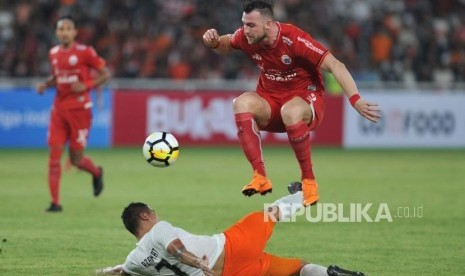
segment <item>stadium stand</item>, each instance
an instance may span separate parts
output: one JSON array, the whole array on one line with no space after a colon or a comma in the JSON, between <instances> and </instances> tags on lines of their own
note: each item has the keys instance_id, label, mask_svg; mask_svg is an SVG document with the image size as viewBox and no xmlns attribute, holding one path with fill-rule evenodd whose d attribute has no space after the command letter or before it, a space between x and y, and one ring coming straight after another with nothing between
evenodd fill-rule
<instances>
[{"instance_id":1,"label":"stadium stand","mask_svg":"<svg viewBox=\"0 0 465 276\"><path fill-rule=\"evenodd\" d=\"M240 53L231 57L221 57L202 45L201 37L206 28L215 27L222 33L233 32L241 23L241 12L240 1L234 0L215 1L199 0L121 0L103 1L81 0L30 0L26 1L0 1L0 77L43 77L49 73L48 50L54 43L54 22L60 15L71 14L80 22L80 32L78 40L95 46L96 50L106 59L114 77L123 78L212 79L256 79L257 69ZM275 11L279 21L293 23L306 30L329 47L334 54L344 62L358 81L431 82L451 83L465 81L465 0L393 0L389 1L375 0L276 0Z\"/></svg>"}]
</instances>

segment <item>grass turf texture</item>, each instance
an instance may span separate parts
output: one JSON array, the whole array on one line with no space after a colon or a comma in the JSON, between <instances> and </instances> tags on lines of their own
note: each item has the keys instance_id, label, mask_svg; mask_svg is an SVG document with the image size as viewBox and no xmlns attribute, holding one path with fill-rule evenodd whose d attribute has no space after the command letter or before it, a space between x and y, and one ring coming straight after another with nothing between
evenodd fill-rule
<instances>
[{"instance_id":1,"label":"grass turf texture","mask_svg":"<svg viewBox=\"0 0 465 276\"><path fill-rule=\"evenodd\" d=\"M130 201L144 201L154 207L160 217L191 232L201 234L214 234L223 230L247 213L262 208L264 203L271 202L287 193L287 183L300 178L298 166L290 148L272 148L265 146L264 151L268 173L274 184L273 194L263 197L256 195L251 198L244 198L239 191L251 178L251 170L239 148L181 148L180 158L174 166L164 169L153 168L143 160L140 148L101 150L87 150L88 155L105 168L105 189L100 198L92 198L91 176L75 169L62 173L61 196L64 213L48 214L43 211L50 204L46 182L47 154L46 150L0 150L0 275L93 275L95 269L123 262L128 252L133 248L136 241L124 228L120 220L121 211ZM377 207L380 203L388 203L394 222L382 221L378 223L309 223L302 216L294 223L279 223L267 247L268 252L284 256L296 256L321 265L337 264L352 269L357 269L372 275L460 275L463 271L463 261L465 257L465 203L463 199L465 179L465 150L347 150L313 149L314 169L320 184L321 202L342 203L370 203ZM410 212L422 205L423 218L396 218L398 208L409 208Z\"/></svg>"}]
</instances>

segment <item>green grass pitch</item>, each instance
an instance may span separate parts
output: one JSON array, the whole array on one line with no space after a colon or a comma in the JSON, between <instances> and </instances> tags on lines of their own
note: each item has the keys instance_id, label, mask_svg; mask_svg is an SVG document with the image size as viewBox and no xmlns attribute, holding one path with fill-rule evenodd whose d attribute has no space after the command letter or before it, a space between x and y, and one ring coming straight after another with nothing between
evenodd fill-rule
<instances>
[{"instance_id":1,"label":"green grass pitch","mask_svg":"<svg viewBox=\"0 0 465 276\"><path fill-rule=\"evenodd\" d=\"M94 160L105 168L105 190L99 199L92 196L90 176L75 169L62 173L61 196L64 213L47 215L43 210L50 204L46 180L47 154L45 150L0 150L0 275L94 275L95 269L121 263L137 241L124 229L120 219L121 210L131 201L143 201L149 203L161 217L193 233L212 234L220 232L249 212L263 208L264 203L271 202L286 194L288 182L299 179L298 166L290 147L274 148L264 145L264 153L268 174L274 185L273 194L262 197L244 198L240 192L251 176L251 170L239 147L219 148L181 148L180 157L174 166L164 169L152 167L144 161L140 148L133 148L86 151ZM313 150L314 169L320 185L321 203L343 203L346 207L353 203L372 203L374 207L386 202L393 217L393 222L326 222L310 223L302 215L296 222L278 224L267 248L268 252L284 256L294 256L323 265L336 264L365 272L370 275L460 275L464 272L465 246L465 150L348 150L317 148ZM422 217L403 218L406 211L411 215L422 208Z\"/></svg>"}]
</instances>

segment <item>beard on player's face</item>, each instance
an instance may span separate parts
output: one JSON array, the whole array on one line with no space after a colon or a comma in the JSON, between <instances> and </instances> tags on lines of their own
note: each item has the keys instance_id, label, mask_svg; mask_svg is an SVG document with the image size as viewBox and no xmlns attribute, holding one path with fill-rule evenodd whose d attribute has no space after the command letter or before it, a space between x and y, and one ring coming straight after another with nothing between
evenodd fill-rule
<instances>
[{"instance_id":1,"label":"beard on player's face","mask_svg":"<svg viewBox=\"0 0 465 276\"><path fill-rule=\"evenodd\" d=\"M261 35L249 36L251 35L246 36L247 39L249 44L257 44L264 40L267 36L264 27Z\"/></svg>"},{"instance_id":2,"label":"beard on player's face","mask_svg":"<svg viewBox=\"0 0 465 276\"><path fill-rule=\"evenodd\" d=\"M266 36L267 35L261 35L263 36L252 38L251 38L248 40L249 44L257 44L264 40Z\"/></svg>"}]
</instances>

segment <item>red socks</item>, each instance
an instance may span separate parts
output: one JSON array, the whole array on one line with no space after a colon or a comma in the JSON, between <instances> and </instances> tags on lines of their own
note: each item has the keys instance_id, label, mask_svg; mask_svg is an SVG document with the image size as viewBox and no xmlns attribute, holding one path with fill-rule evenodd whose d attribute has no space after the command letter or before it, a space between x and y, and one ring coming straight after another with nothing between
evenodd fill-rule
<instances>
[{"instance_id":1,"label":"red socks","mask_svg":"<svg viewBox=\"0 0 465 276\"><path fill-rule=\"evenodd\" d=\"M77 166L80 169L90 173L94 176L96 177L100 175L100 171L98 167L94 164L90 158L86 156L83 156L80 162Z\"/></svg>"},{"instance_id":2,"label":"red socks","mask_svg":"<svg viewBox=\"0 0 465 276\"><path fill-rule=\"evenodd\" d=\"M49 156L49 164L48 177L49 189L52 200L53 203L59 205L59 192L60 188L61 166L61 157L63 150L62 148L55 147L50 149ZM86 171L90 173L94 176L100 176L100 171L98 167L94 165L90 158L83 156L80 163L77 167L82 170Z\"/></svg>"},{"instance_id":3,"label":"red socks","mask_svg":"<svg viewBox=\"0 0 465 276\"><path fill-rule=\"evenodd\" d=\"M52 198L52 203L59 205L59 194L60 184L61 170L61 166L60 161L62 153L62 148L51 148L49 152L48 176L48 181L50 194Z\"/></svg>"},{"instance_id":4,"label":"red socks","mask_svg":"<svg viewBox=\"0 0 465 276\"><path fill-rule=\"evenodd\" d=\"M293 125L285 127L288 135L289 141L294 151L296 157L299 163L300 169L301 169L302 179L313 179L315 178L313 173L311 160L310 143L310 131L308 125L303 121Z\"/></svg>"},{"instance_id":5,"label":"red socks","mask_svg":"<svg viewBox=\"0 0 465 276\"><path fill-rule=\"evenodd\" d=\"M251 113L239 113L234 115L237 128L237 133L241 146L246 157L251 164L254 170L266 177L266 174L262 154L260 134L254 129L255 122ZM315 179L312 168L310 146L310 132L309 128L305 122L300 122L286 127L286 129L290 143L293 149L301 170L302 179Z\"/></svg>"},{"instance_id":6,"label":"red socks","mask_svg":"<svg viewBox=\"0 0 465 276\"><path fill-rule=\"evenodd\" d=\"M266 176L266 172L265 169L262 155L261 140L260 134L255 130L255 122L252 114L247 112L248 113L241 113L235 114L235 120L237 128L237 133L240 144L246 157L251 164L254 170L255 171L264 176Z\"/></svg>"}]
</instances>

